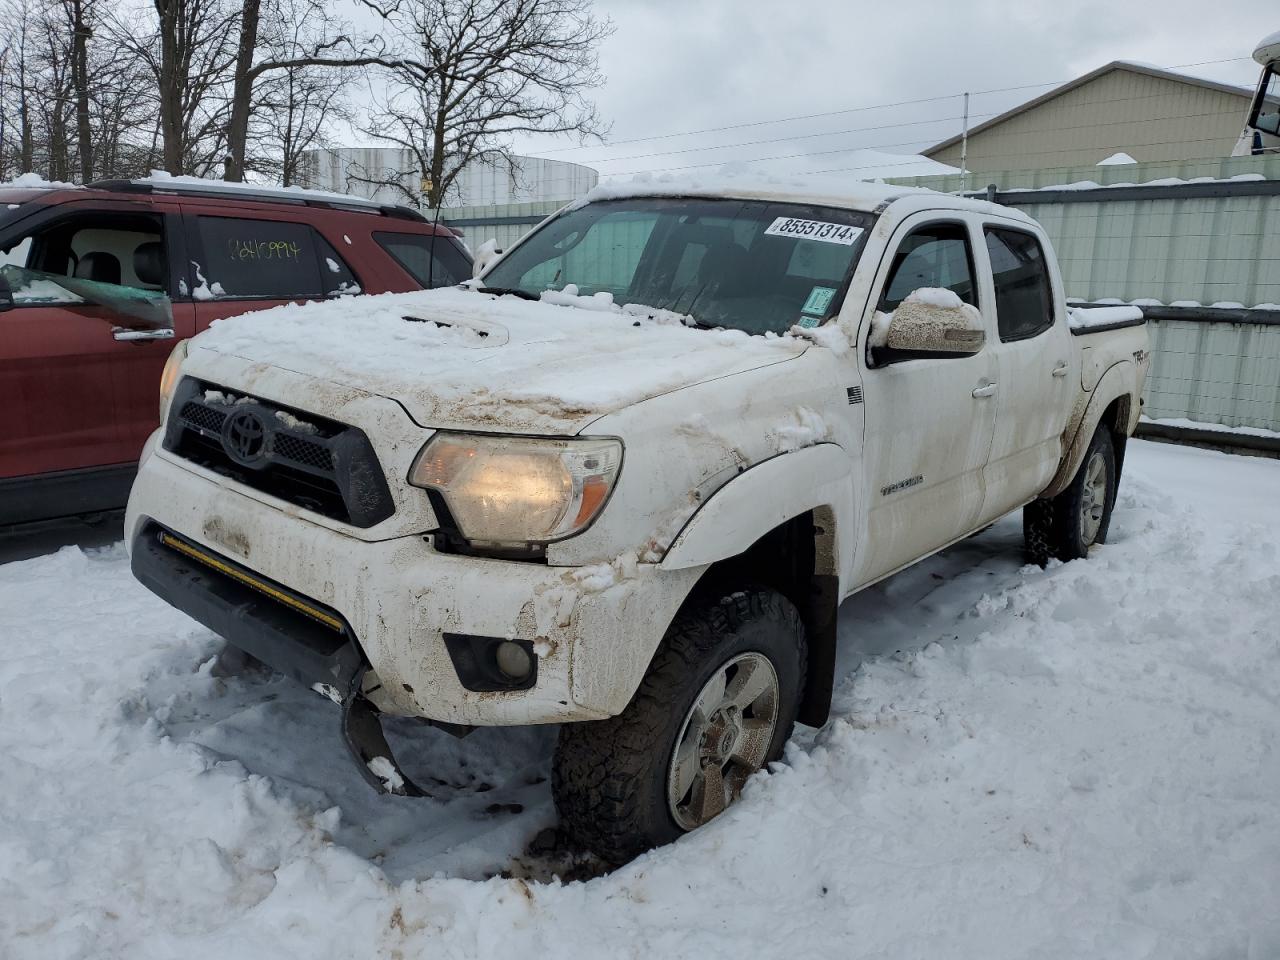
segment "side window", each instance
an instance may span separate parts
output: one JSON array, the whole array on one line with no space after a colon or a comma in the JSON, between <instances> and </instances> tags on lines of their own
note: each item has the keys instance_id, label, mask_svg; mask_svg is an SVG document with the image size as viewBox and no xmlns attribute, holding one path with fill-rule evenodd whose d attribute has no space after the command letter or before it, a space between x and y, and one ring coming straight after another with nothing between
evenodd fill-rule
<instances>
[{"instance_id":1,"label":"side window","mask_svg":"<svg viewBox=\"0 0 1280 960\"><path fill-rule=\"evenodd\" d=\"M198 216L197 230L203 253L193 293L196 299L241 297L271 299L302 299L326 295L326 284L322 282L316 235L309 225L278 221Z\"/></svg>"},{"instance_id":2,"label":"side window","mask_svg":"<svg viewBox=\"0 0 1280 960\"><path fill-rule=\"evenodd\" d=\"M471 268L466 258L459 250L451 238L440 235L433 236L424 234L405 234L385 232L375 232L373 236L376 242L424 288L436 288L457 285L471 277Z\"/></svg>"},{"instance_id":3,"label":"side window","mask_svg":"<svg viewBox=\"0 0 1280 960\"><path fill-rule=\"evenodd\" d=\"M973 260L967 230L962 223L929 224L913 232L899 245L878 308L882 312L892 312L913 291L923 288L943 288L953 291L966 303L977 306L976 286L974 280Z\"/></svg>"},{"instance_id":4,"label":"side window","mask_svg":"<svg viewBox=\"0 0 1280 960\"><path fill-rule=\"evenodd\" d=\"M47 221L23 236L8 238L0 255L0 271L11 290L15 304L28 306L85 304L148 320L168 317L166 290L169 281L161 218L148 214L114 211L79 211Z\"/></svg>"},{"instance_id":5,"label":"side window","mask_svg":"<svg viewBox=\"0 0 1280 960\"><path fill-rule=\"evenodd\" d=\"M337 251L324 237L316 234L317 251L322 265L321 276L325 296L338 296L362 293L360 283L350 268Z\"/></svg>"},{"instance_id":6,"label":"side window","mask_svg":"<svg viewBox=\"0 0 1280 960\"><path fill-rule=\"evenodd\" d=\"M1005 342L1031 338L1049 329L1054 321L1050 282L1042 248L1035 236L1020 231L989 228L985 231L986 244L992 266L999 336Z\"/></svg>"}]
</instances>

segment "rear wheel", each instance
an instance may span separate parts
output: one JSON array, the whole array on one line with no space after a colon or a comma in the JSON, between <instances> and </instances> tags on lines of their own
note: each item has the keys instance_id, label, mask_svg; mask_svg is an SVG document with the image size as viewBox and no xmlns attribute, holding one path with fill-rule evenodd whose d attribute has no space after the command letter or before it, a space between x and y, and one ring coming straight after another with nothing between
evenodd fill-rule
<instances>
[{"instance_id":1,"label":"rear wheel","mask_svg":"<svg viewBox=\"0 0 1280 960\"><path fill-rule=\"evenodd\" d=\"M795 721L806 668L805 632L795 606L773 590L754 588L690 606L677 616L630 705L621 715L604 721L570 724L561 727L553 778L553 794L565 829L579 843L611 862L624 862L647 849L668 842L714 818L735 800L750 775L780 756Z\"/></svg>"},{"instance_id":2,"label":"rear wheel","mask_svg":"<svg viewBox=\"0 0 1280 960\"><path fill-rule=\"evenodd\" d=\"M1105 542L1115 501L1117 472L1114 444L1110 431L1102 424L1096 432L1075 477L1067 488L1055 498L1034 501L1023 508L1024 538L1029 561L1044 565L1052 556L1064 561L1086 557L1092 545Z\"/></svg>"}]
</instances>

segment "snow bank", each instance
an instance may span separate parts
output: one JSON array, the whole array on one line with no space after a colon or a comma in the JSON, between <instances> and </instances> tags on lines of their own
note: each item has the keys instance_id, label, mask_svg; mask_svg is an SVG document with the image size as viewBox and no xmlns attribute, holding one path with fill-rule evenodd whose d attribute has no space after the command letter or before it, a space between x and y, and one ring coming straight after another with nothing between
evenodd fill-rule
<instances>
[{"instance_id":1,"label":"snow bank","mask_svg":"<svg viewBox=\"0 0 1280 960\"><path fill-rule=\"evenodd\" d=\"M1280 677L1273 613L1280 588L1280 462L1134 441L1109 543L1089 559L1042 570L1021 565L1016 517L851 599L840 611L841 655L832 719L822 731L798 731L782 763L749 784L742 802L707 828L595 880L589 863L530 844L554 819L546 777L555 730L483 730L462 741L414 724L392 724L391 736L415 779L439 779L437 801L375 796L340 746L335 705L296 684L252 670L220 676L216 639L133 583L123 552L74 550L0 567L0 824L0 951L8 960L431 957L945 958L1273 958L1280 955L1280 764L1276 764Z\"/></svg>"}]
</instances>

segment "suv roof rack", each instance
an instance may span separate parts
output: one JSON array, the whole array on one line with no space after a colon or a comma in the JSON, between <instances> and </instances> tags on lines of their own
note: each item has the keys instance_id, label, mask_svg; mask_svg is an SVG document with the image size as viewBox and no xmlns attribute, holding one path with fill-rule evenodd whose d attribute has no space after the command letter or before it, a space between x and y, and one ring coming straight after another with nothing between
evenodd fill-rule
<instances>
[{"instance_id":1,"label":"suv roof rack","mask_svg":"<svg viewBox=\"0 0 1280 960\"><path fill-rule=\"evenodd\" d=\"M430 222L422 213L407 206L395 204L383 204L367 198L300 189L259 186L250 184L179 178L110 179L95 181L85 185L89 189L123 193L166 193L225 199L243 199L372 213L394 218Z\"/></svg>"}]
</instances>

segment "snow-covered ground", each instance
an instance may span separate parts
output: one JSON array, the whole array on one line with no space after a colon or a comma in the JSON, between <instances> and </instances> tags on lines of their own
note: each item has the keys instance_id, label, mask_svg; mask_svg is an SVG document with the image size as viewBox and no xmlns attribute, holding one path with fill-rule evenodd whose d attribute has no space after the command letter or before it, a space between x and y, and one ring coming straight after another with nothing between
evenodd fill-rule
<instances>
[{"instance_id":1,"label":"snow-covered ground","mask_svg":"<svg viewBox=\"0 0 1280 960\"><path fill-rule=\"evenodd\" d=\"M1042 571L1020 565L1016 517L854 598L841 610L845 669L828 727L796 735L784 763L750 783L743 801L710 826L606 876L568 854L528 852L535 835L555 822L546 781L554 730L483 730L462 741L410 724L392 731L413 775L440 779L438 802L375 796L341 749L334 706L316 695L258 671L225 674L217 640L133 584L122 549L64 550L0 567L0 956L18 958L688 957L1063 958L1280 958L1280 462L1135 441L1109 544L1088 560ZM876 656L854 672L861 651Z\"/></svg>"}]
</instances>

